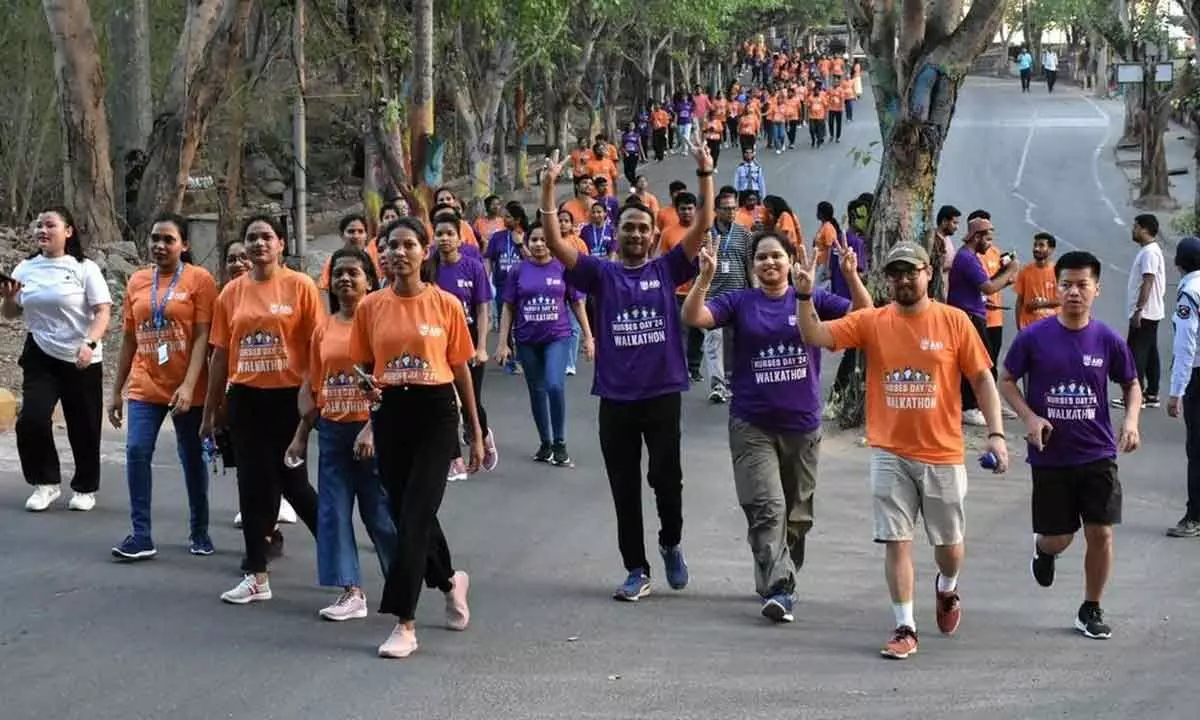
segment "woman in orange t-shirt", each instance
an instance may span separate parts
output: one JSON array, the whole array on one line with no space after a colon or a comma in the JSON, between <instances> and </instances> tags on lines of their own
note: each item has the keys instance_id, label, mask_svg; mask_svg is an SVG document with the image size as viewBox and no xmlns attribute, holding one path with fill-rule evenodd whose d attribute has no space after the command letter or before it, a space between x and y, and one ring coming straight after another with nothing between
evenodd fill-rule
<instances>
[{"instance_id":1,"label":"woman in orange t-shirt","mask_svg":"<svg viewBox=\"0 0 1200 720\"><path fill-rule=\"evenodd\" d=\"M209 534L208 479L199 433L206 387L205 370L210 322L217 293L215 281L208 271L189 262L186 220L176 214L161 214L152 223L149 246L155 267L136 271L128 280L124 302L124 333L108 411L109 421L118 429L124 420L123 403L128 401L128 427L126 443L126 473L129 492L132 530L126 539L111 550L115 558L138 561L157 554L151 533L151 460L161 425L169 413L176 430L177 451L183 468L190 512L189 551L194 555L211 555L214 551Z\"/></svg>"},{"instance_id":2,"label":"woman in orange t-shirt","mask_svg":"<svg viewBox=\"0 0 1200 720\"><path fill-rule=\"evenodd\" d=\"M843 91L840 84L835 82L834 86L825 94L827 100L828 118L827 122L830 141L840 144L843 122L843 116L845 105Z\"/></svg>"},{"instance_id":3,"label":"woman in orange t-shirt","mask_svg":"<svg viewBox=\"0 0 1200 720\"><path fill-rule=\"evenodd\" d=\"M375 433L390 440L375 448L381 481L389 499L392 519L400 533L399 549L386 574L380 612L396 616L398 622L387 640L379 648L380 657L406 658L418 649L414 618L423 580L446 593L446 625L453 630L465 630L469 621L467 574L453 569L447 543L436 516L446 488L448 468L459 449L459 399L466 409L470 447L469 472L476 472L483 461L484 447L468 362L476 356L460 301L436 286L438 256L422 222L403 217L386 229L388 262L396 275L391 287L368 296L359 305L352 324L349 347L352 360L370 375L369 395L379 406L372 419Z\"/></svg>"},{"instance_id":4,"label":"woman in orange t-shirt","mask_svg":"<svg viewBox=\"0 0 1200 720\"><path fill-rule=\"evenodd\" d=\"M200 437L211 439L221 398L227 394L228 417L237 464L238 490L246 555L243 562L244 580L220 597L226 602L240 605L272 599L268 576L268 539L279 512L281 495L286 498L309 530L316 535L317 498L303 468L286 466L283 459L300 419L300 389L308 372L309 344L323 313L319 291L310 277L281 265L284 239L275 219L256 215L248 220L242 235L253 266L250 272L227 284L215 303L209 340L214 349L209 366L209 380Z\"/></svg>"},{"instance_id":5,"label":"woman in orange t-shirt","mask_svg":"<svg viewBox=\"0 0 1200 720\"><path fill-rule=\"evenodd\" d=\"M807 107L811 147L822 147L825 141L826 125L826 95L818 84L807 100Z\"/></svg>"},{"instance_id":6,"label":"woman in orange t-shirt","mask_svg":"<svg viewBox=\"0 0 1200 720\"><path fill-rule=\"evenodd\" d=\"M802 228L799 221L785 199L776 195L766 195L762 200L764 229L769 230L785 238L796 252L803 244Z\"/></svg>"},{"instance_id":7,"label":"woman in orange t-shirt","mask_svg":"<svg viewBox=\"0 0 1200 720\"><path fill-rule=\"evenodd\" d=\"M363 249L373 261L377 277L379 272L379 252L376 244L367 242L367 226L365 217L357 213L352 213L341 218L339 222L339 230L344 242L344 247ZM323 265L318 285L321 290L326 292L327 296L331 295L330 290L330 278L331 258L328 258Z\"/></svg>"},{"instance_id":8,"label":"woman in orange t-shirt","mask_svg":"<svg viewBox=\"0 0 1200 720\"><path fill-rule=\"evenodd\" d=\"M358 304L378 283L374 260L358 247L345 247L336 251L330 258L333 291L329 298L330 314L319 323L311 338L309 358L309 377L301 390L312 398L313 407L301 418L286 454L287 463L299 466L307 456L309 434L315 425L319 435L317 560L319 585L342 589L335 601L318 612L321 617L334 622L366 617L368 610L363 589L352 515L356 499L360 516L385 574L397 551L397 534L374 461L375 447L370 419L370 404L359 386L349 351L351 324Z\"/></svg>"},{"instance_id":9,"label":"woman in orange t-shirt","mask_svg":"<svg viewBox=\"0 0 1200 720\"><path fill-rule=\"evenodd\" d=\"M709 112L708 116L705 120L703 130L705 139L714 163L714 167L718 167L720 152L724 135L724 121L715 108Z\"/></svg>"}]
</instances>

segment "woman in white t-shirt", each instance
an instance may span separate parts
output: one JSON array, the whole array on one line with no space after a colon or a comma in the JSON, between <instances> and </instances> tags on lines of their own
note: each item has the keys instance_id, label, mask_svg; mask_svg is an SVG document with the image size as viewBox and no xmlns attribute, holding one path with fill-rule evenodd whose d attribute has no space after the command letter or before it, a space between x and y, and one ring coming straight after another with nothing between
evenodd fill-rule
<instances>
[{"instance_id":1,"label":"woman in white t-shirt","mask_svg":"<svg viewBox=\"0 0 1200 720\"><path fill-rule=\"evenodd\" d=\"M35 238L40 252L19 263L10 277L0 278L0 314L7 318L23 317L28 332L19 363L23 369L22 406L16 425L17 446L23 475L34 490L26 503L26 510L42 512L60 496L61 473L51 424L54 406L61 401L75 468L71 486L74 493L68 507L84 512L93 508L100 479L100 438L103 404L102 339L109 322L112 298L99 266L83 257L81 240L70 212L58 206L40 213L35 224Z\"/></svg>"}]
</instances>

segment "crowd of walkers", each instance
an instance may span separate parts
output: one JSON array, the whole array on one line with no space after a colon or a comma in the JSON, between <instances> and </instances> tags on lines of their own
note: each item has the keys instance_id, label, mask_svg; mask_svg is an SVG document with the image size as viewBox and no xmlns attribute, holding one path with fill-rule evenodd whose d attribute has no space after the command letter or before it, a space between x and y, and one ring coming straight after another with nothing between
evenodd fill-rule
<instances>
[{"instance_id":1,"label":"crowd of walkers","mask_svg":"<svg viewBox=\"0 0 1200 720\"><path fill-rule=\"evenodd\" d=\"M736 500L744 511L761 615L775 622L792 622L819 472L822 421L853 386L865 385L874 540L886 546L885 577L896 621L881 654L900 660L918 652L912 542L921 517L936 562L935 618L940 632L954 634L961 620L967 480L963 425L986 427L989 469L1002 474L1009 464L1004 415L1023 421L1032 469L1033 575L1042 587L1053 584L1056 559L1082 528L1086 544L1084 599L1073 625L1091 639L1111 636L1099 603L1112 566L1113 527L1122 517L1116 454L1137 449L1140 410L1158 406L1158 361L1148 337L1163 317L1162 259L1154 216L1138 216L1133 237L1140 247L1126 339L1091 316L1102 264L1086 251L1055 256L1055 237L1034 235L1031 264L995 249L992 217L982 209L968 215L965 241L954 243L961 213L950 205L939 210L934 247L897 242L882 261L890 302L876 304L864 284L871 195L860 195L840 212L825 200L816 204L811 239L783 197L769 194L753 156L759 127L741 124L781 95L764 90L740 96L719 119L735 118L744 154L731 186L714 182L718 144L690 142L725 98L682 97L660 127L663 106L648 108L652 147L665 147L658 131L672 127L695 163L696 185L675 180L661 205L644 177L625 170L630 194L618 202L614 152L603 138L565 159L547 157L536 215L491 196L471 223L453 191L438 188L427 208L420 197L397 197L372 216L348 214L339 225L344 242L314 279L283 264L285 237L274 218L255 216L225 250L224 287L190 259L186 221L169 213L153 220L148 241L152 264L129 278L121 314L123 334L106 414L114 426L125 424L130 532L111 552L122 562L157 554L150 518L153 450L163 421L172 420L190 508L189 552L209 556L208 465L235 466L244 549L241 580L219 598L241 606L271 600L270 562L284 550L278 522L300 520L316 539L318 583L332 594L319 616L335 622L369 614L352 518L356 504L384 575L379 611L397 620L379 655L403 659L419 649L414 619L423 584L444 593L446 627L462 632L470 624L469 575L455 566L437 514L448 483L499 467L498 437L485 408L485 368L490 361L524 379L529 395L532 432L506 441L528 447L532 461L570 468L565 385L583 357L593 365L599 442L616 517L618 551L626 573L612 597L634 603L652 591L653 565L645 545L642 483L653 488L662 575L674 591L691 582L683 548L681 396L694 384L706 385L709 402L729 405L729 442ZM61 401L75 464L70 509L91 510L100 479L99 440L105 406L100 354L113 303L99 267L82 255L78 229L66 208L51 208L39 215L35 230L39 251L0 280L0 314L25 320L24 402L16 429L22 470L33 490L26 509L43 512L59 498L61 478L51 426L52 409ZM1192 339L1178 350L1167 407L1199 433L1200 382L1177 367L1200 365L1195 349L1200 240L1182 242L1175 262L1186 274L1174 320ZM841 79L846 68L838 58L767 57L750 44L756 79L800 98L800 123L812 123L825 78ZM822 347L842 352L832 396L821 397ZM1200 536L1199 492L1190 481L1188 513L1171 534ZM1012 287L1018 334L1002 358L1004 291ZM771 117L770 148L790 143L787 114ZM313 429L318 443L314 490L306 461ZM570 171L572 193L560 203L558 181ZM1125 408L1118 431L1105 408ZM946 303L933 299L935 285L946 287ZM647 146L635 121L639 158Z\"/></svg>"}]
</instances>

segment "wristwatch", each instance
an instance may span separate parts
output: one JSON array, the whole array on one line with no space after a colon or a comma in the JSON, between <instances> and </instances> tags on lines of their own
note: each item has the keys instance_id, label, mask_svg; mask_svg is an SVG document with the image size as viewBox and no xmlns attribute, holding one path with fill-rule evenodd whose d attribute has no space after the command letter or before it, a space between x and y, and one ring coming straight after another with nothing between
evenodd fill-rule
<instances>
[{"instance_id":1,"label":"wristwatch","mask_svg":"<svg viewBox=\"0 0 1200 720\"><path fill-rule=\"evenodd\" d=\"M90 340L86 340L84 344L91 349L95 350L98 345L98 341L89 339Z\"/></svg>"}]
</instances>

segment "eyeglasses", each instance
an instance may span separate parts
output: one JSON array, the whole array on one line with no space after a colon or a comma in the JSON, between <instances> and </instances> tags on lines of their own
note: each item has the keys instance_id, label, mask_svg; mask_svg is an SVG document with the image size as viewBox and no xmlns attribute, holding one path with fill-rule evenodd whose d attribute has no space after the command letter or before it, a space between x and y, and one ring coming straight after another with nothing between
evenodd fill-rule
<instances>
[{"instance_id":1,"label":"eyeglasses","mask_svg":"<svg viewBox=\"0 0 1200 720\"><path fill-rule=\"evenodd\" d=\"M885 275L890 279L894 280L914 278L928 266L924 265L916 266L905 263L900 263L895 265L886 267L884 271Z\"/></svg>"}]
</instances>

